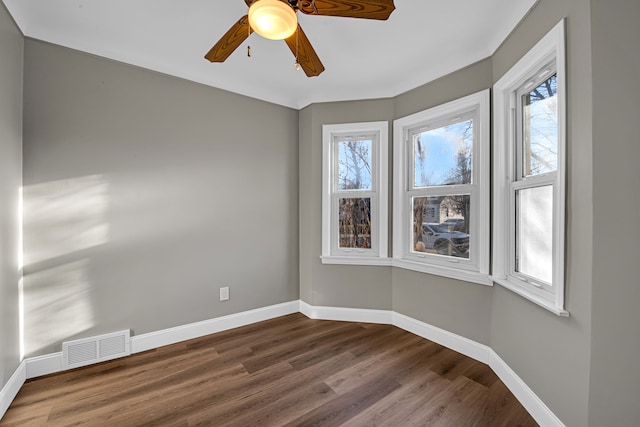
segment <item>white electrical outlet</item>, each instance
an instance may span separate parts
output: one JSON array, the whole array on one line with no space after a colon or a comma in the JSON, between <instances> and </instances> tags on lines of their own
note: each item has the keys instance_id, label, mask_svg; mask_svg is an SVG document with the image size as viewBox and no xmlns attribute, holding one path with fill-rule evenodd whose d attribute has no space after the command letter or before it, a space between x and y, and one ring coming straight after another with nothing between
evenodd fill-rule
<instances>
[{"instance_id":1,"label":"white electrical outlet","mask_svg":"<svg viewBox=\"0 0 640 427\"><path fill-rule=\"evenodd\" d=\"M228 286L226 287L221 287L220 290L220 301L225 301L229 300L229 288Z\"/></svg>"}]
</instances>

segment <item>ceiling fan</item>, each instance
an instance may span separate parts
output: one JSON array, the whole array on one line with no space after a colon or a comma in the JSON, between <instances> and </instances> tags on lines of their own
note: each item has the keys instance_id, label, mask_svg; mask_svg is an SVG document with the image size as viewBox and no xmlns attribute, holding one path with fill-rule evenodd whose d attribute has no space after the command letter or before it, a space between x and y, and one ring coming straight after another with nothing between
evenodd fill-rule
<instances>
[{"instance_id":1,"label":"ceiling fan","mask_svg":"<svg viewBox=\"0 0 640 427\"><path fill-rule=\"evenodd\" d=\"M211 62L224 62L249 36L254 31L264 37L276 40L284 39L296 59L296 67L301 67L308 77L317 76L324 71L324 67L307 37L297 21L297 12L312 15L332 16L382 20L387 20L395 8L393 0L244 0L249 8L248 14L239 19L220 39L204 57Z\"/></svg>"}]
</instances>

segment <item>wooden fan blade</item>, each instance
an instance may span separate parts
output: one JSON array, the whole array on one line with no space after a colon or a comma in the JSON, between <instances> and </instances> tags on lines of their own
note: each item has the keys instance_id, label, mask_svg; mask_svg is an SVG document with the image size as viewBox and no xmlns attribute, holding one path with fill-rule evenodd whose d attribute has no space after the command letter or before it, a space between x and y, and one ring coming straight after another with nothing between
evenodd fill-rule
<instances>
[{"instance_id":1,"label":"wooden fan blade","mask_svg":"<svg viewBox=\"0 0 640 427\"><path fill-rule=\"evenodd\" d=\"M299 0L298 5L298 9L303 13L313 15L336 16L368 19L387 20L391 14L395 9L394 0Z\"/></svg>"},{"instance_id":2,"label":"wooden fan blade","mask_svg":"<svg viewBox=\"0 0 640 427\"><path fill-rule=\"evenodd\" d=\"M250 29L247 15L245 15L224 34L221 38L204 57L211 62L224 62L248 37L252 30Z\"/></svg>"},{"instance_id":3,"label":"wooden fan blade","mask_svg":"<svg viewBox=\"0 0 640 427\"><path fill-rule=\"evenodd\" d=\"M299 24L296 32L285 41L295 57L297 53L297 58L298 62L308 77L319 76L325 69L306 35Z\"/></svg>"}]
</instances>

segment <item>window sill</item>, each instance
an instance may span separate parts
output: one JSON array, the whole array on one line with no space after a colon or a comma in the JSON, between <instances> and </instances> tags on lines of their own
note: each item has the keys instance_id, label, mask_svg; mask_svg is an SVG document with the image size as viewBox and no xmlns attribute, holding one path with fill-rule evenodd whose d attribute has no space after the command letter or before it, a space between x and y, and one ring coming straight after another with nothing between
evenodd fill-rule
<instances>
[{"instance_id":1,"label":"window sill","mask_svg":"<svg viewBox=\"0 0 640 427\"><path fill-rule=\"evenodd\" d=\"M496 283L505 288L538 305L543 308L555 314L560 317L570 317L570 313L564 309L556 307L552 302L540 296L527 291L527 290L508 281L510 280L493 277L492 280Z\"/></svg>"},{"instance_id":2,"label":"window sill","mask_svg":"<svg viewBox=\"0 0 640 427\"><path fill-rule=\"evenodd\" d=\"M399 258L394 258L392 262L392 266L419 272L431 274L459 280L487 286L493 286L493 282L489 275L473 271L449 268L441 266L437 266L432 264L427 264Z\"/></svg>"},{"instance_id":3,"label":"window sill","mask_svg":"<svg viewBox=\"0 0 640 427\"><path fill-rule=\"evenodd\" d=\"M426 265L421 263L403 259L384 258L380 257L344 256L320 256L321 263L328 265L349 265L372 266L391 266L440 276L482 285L487 286L493 286L494 281L489 275L476 272L455 269L431 265Z\"/></svg>"},{"instance_id":4,"label":"window sill","mask_svg":"<svg viewBox=\"0 0 640 427\"><path fill-rule=\"evenodd\" d=\"M374 266L392 266L391 258L381 257L375 257L353 256L320 256L321 262L322 264L335 265L351 265Z\"/></svg>"}]
</instances>

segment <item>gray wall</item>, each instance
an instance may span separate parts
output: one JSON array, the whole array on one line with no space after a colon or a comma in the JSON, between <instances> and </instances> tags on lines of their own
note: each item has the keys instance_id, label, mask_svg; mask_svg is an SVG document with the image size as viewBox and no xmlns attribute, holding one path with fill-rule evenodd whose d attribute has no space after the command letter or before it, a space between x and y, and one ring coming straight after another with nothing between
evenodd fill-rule
<instances>
[{"instance_id":1,"label":"gray wall","mask_svg":"<svg viewBox=\"0 0 640 427\"><path fill-rule=\"evenodd\" d=\"M385 267L322 265L320 259L322 242L321 235L322 124L331 124L391 120L393 112L393 101L385 100L360 101L314 104L300 111L300 139L299 164L300 186L300 293L302 300L313 305L391 310L391 267Z\"/></svg>"},{"instance_id":2,"label":"gray wall","mask_svg":"<svg viewBox=\"0 0 640 427\"><path fill-rule=\"evenodd\" d=\"M488 345L490 340L491 287L484 286L398 268L393 268L393 309L397 312ZM394 101L395 119L415 113L491 87L492 70L490 59L486 59L396 97Z\"/></svg>"},{"instance_id":3,"label":"gray wall","mask_svg":"<svg viewBox=\"0 0 640 427\"><path fill-rule=\"evenodd\" d=\"M640 2L621 0L591 0L591 15L593 58L593 105L594 209L594 232L592 329L589 416L590 426L637 426L640 422L640 370L637 365L640 352L640 258L638 250L640 239L640 169L637 162L640 157L640 134L637 127L640 122L640 24Z\"/></svg>"},{"instance_id":4,"label":"gray wall","mask_svg":"<svg viewBox=\"0 0 640 427\"><path fill-rule=\"evenodd\" d=\"M571 313L571 318L560 318L541 308L498 286L494 287L491 317L491 346L564 423L570 426L587 426L589 383L591 316L591 271L593 230L591 104L592 95L589 3L583 0L541 0L527 17L493 56L494 81L498 80L508 69L563 17L567 17L568 153L567 187L566 307Z\"/></svg>"},{"instance_id":5,"label":"gray wall","mask_svg":"<svg viewBox=\"0 0 640 427\"><path fill-rule=\"evenodd\" d=\"M18 290L20 277L18 252L19 248L18 192L22 184L22 81L23 57L23 37L5 8L4 4L0 3L0 68L0 388L1 390L20 363L19 312Z\"/></svg>"},{"instance_id":6,"label":"gray wall","mask_svg":"<svg viewBox=\"0 0 640 427\"><path fill-rule=\"evenodd\" d=\"M25 266L26 355L32 356L59 351L61 341L129 328L139 334L298 299L298 111L285 108L27 38L25 45L24 104ZM219 286L230 285L231 301L219 303Z\"/></svg>"}]
</instances>

